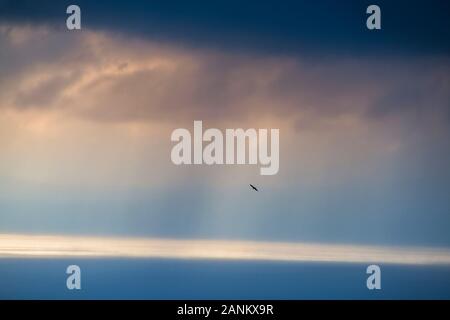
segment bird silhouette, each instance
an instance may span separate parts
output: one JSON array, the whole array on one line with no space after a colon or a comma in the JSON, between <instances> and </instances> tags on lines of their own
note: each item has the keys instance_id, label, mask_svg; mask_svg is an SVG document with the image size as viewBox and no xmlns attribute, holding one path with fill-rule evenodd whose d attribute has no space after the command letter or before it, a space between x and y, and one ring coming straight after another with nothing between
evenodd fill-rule
<instances>
[{"instance_id":1,"label":"bird silhouette","mask_svg":"<svg viewBox=\"0 0 450 320\"><path fill-rule=\"evenodd\" d=\"M251 188L256 191L259 191L256 187L251 184L250 183Z\"/></svg>"}]
</instances>

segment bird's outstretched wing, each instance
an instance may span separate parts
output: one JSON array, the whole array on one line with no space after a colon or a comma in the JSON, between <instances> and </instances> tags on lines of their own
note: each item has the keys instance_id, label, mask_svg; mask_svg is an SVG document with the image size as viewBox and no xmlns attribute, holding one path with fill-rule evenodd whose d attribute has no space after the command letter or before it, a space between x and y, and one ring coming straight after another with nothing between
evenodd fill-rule
<instances>
[{"instance_id":1,"label":"bird's outstretched wing","mask_svg":"<svg viewBox=\"0 0 450 320\"><path fill-rule=\"evenodd\" d=\"M258 191L258 189L254 186L251 184L250 183L251 188L255 190L256 191Z\"/></svg>"}]
</instances>

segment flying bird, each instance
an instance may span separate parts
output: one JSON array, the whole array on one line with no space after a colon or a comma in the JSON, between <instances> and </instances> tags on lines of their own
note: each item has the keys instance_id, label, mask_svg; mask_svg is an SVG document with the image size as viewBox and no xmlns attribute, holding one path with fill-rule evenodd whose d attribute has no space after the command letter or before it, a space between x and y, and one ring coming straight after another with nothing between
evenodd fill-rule
<instances>
[{"instance_id":1,"label":"flying bird","mask_svg":"<svg viewBox=\"0 0 450 320\"><path fill-rule=\"evenodd\" d=\"M251 184L250 185L253 190L258 191L258 189L254 186Z\"/></svg>"}]
</instances>

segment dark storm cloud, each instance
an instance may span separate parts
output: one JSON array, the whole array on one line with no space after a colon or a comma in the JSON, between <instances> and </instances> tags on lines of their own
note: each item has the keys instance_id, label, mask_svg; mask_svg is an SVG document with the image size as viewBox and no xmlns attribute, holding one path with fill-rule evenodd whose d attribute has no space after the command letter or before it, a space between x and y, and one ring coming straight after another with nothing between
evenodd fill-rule
<instances>
[{"instance_id":1,"label":"dark storm cloud","mask_svg":"<svg viewBox=\"0 0 450 320\"><path fill-rule=\"evenodd\" d=\"M447 15L450 10L450 2L437 0L431 1L375 1L382 8L382 31L370 31L365 28L366 9L373 1L255 1L117 1L109 0L89 1L85 0L71 1L20 1L2 0L0 4L0 20L27 23L47 23L65 29L65 8L74 2L82 7L83 28L91 28L128 33L157 40L179 43L195 47L217 47L232 50L254 50L258 52L296 54L368 54L450 54L450 20Z\"/></svg>"},{"instance_id":2,"label":"dark storm cloud","mask_svg":"<svg viewBox=\"0 0 450 320\"><path fill-rule=\"evenodd\" d=\"M215 2L97 1L76 1L82 8L83 32L68 32L65 27L67 1L0 1L0 84L4 89L0 97L0 107L31 108L65 108L99 120L167 119L193 117L224 119L228 117L250 117L260 114L286 116L312 114L319 117L336 117L343 114L361 114L377 119L401 113L410 113L420 117L431 110L449 119L449 41L448 3L441 1L424 2L414 1L377 2L382 8L382 31L370 32L365 27L365 9L368 3L363 1L342 2L322 1L315 4L309 1L282 2ZM174 67L149 68L144 64L156 58L168 59ZM84 81L89 70L96 70L86 86ZM84 93L74 96L72 92L81 86ZM112 73L104 70L116 65L118 70ZM156 53L162 47L166 48L164 52Z\"/></svg>"},{"instance_id":3,"label":"dark storm cloud","mask_svg":"<svg viewBox=\"0 0 450 320\"><path fill-rule=\"evenodd\" d=\"M187 49L177 46L166 46L150 41L137 41L107 33L87 31L68 35L64 32L55 32L52 28L12 27L0 27L0 57L5 56L0 61L0 84L4 90L0 94L0 108L14 108L20 110L32 108L64 110L93 119L111 121L195 119L248 119L266 115L308 121L309 117L327 119L349 114L379 119L401 113L414 113L418 118L432 110L448 118L449 94L449 59L445 57L414 57L374 59L370 57L336 57L314 60L301 57L265 56L250 54L232 54L209 50L202 51Z\"/></svg>"}]
</instances>

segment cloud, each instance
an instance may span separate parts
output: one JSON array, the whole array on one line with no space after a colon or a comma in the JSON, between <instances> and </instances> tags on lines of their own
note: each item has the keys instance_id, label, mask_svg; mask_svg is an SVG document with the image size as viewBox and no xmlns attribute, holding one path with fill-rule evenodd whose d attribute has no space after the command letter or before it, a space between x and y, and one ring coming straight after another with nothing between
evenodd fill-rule
<instances>
[{"instance_id":1,"label":"cloud","mask_svg":"<svg viewBox=\"0 0 450 320\"><path fill-rule=\"evenodd\" d=\"M396 155L426 149L426 154L434 154L433 150L442 150L442 141L449 133L449 60L444 58L426 59L417 58L403 59L338 58L317 59L283 56L272 56L189 48L99 31L66 32L43 26L37 29L21 25L2 25L0 29L0 42L6 59L0 59L0 68L6 72L0 74L0 121L3 127L0 141L5 152L2 171L25 178L32 176L38 180L77 181L84 176L90 183L140 180L137 173L122 177L122 162L110 160L97 171L104 178L92 177L87 169L113 158L138 165L141 176L146 162L152 160L154 167L163 168L170 146L161 145L175 128L192 126L193 120L203 120L207 127L228 127L281 128L282 165L280 173L283 178L294 183L298 175L282 175L292 169L302 175L302 179L311 182L338 176L348 179L358 167L361 172L378 168L376 164L395 159ZM33 150L35 163L21 162ZM412 134L418 130L422 133L417 140ZM301 159L303 170L298 168L298 161L288 159ZM150 145L159 147L158 151L150 151ZM64 168L55 163L73 164ZM131 146L145 151L131 151ZM130 155L119 151L130 150Z\"/></svg>"},{"instance_id":2,"label":"cloud","mask_svg":"<svg viewBox=\"0 0 450 320\"><path fill-rule=\"evenodd\" d=\"M115 234L121 233L170 236L349 241L380 243L449 243L448 220L449 157L449 60L442 56L366 57L360 56L306 56L186 46L176 42L162 42L149 37L131 37L127 34L88 29L73 33L44 25L37 28L20 24L4 24L0 29L0 147L1 153L0 174L2 230L30 232L85 232ZM170 162L170 132L177 127L191 128L193 120L204 120L205 127L230 128L280 128L280 173L269 179L257 177L258 168L249 166L177 167ZM248 198L244 190L249 180L262 187L270 196L262 198Z\"/></svg>"},{"instance_id":3,"label":"cloud","mask_svg":"<svg viewBox=\"0 0 450 320\"><path fill-rule=\"evenodd\" d=\"M98 237L4 234L0 234L0 257L21 257L32 258L55 257L118 257L151 258L198 259L241 260L258 260L304 262L365 263L391 264L432 265L450 265L450 251L442 248L413 248L368 246L282 242L229 241L221 240L197 240L193 239L185 240L178 239Z\"/></svg>"},{"instance_id":4,"label":"cloud","mask_svg":"<svg viewBox=\"0 0 450 320\"><path fill-rule=\"evenodd\" d=\"M367 58L306 59L283 56L250 55L210 50L197 50L97 32L84 31L74 36L44 28L36 31L27 27L3 26L0 30L0 37L5 57L0 63L0 69L5 70L0 79L3 89L0 98L0 107L17 109L38 108L58 110L98 121L172 121L202 119L216 121L257 118L268 116L295 120L303 122L325 117L332 118L348 115L375 118L394 112L424 114L431 109L448 117L449 93L449 60L445 58L423 60L416 58L400 61L394 58L380 61Z\"/></svg>"}]
</instances>

